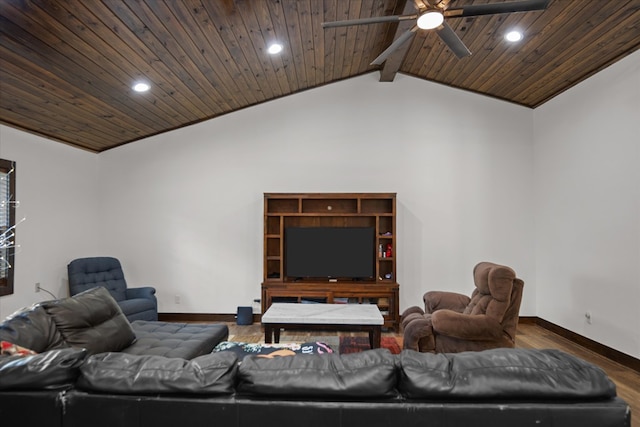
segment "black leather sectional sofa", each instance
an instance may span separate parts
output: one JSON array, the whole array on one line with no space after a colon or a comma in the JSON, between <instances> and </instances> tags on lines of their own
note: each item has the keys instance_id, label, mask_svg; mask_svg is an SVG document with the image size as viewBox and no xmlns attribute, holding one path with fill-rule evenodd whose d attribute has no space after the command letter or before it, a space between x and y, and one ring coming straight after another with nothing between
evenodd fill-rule
<instances>
[{"instance_id":1,"label":"black leather sectional sofa","mask_svg":"<svg viewBox=\"0 0 640 427\"><path fill-rule=\"evenodd\" d=\"M214 345L226 338L226 325L127 324L121 321L121 313L112 309L110 298L100 291L90 291L71 298L43 303L11 316L0 324L0 340L12 339L15 343L32 349L45 335L54 346L42 348L32 356L0 356L0 420L7 425L37 425L58 427L101 426L137 427L186 426L382 426L630 426L631 415L628 404L617 397L615 386L600 368L558 350L499 349L455 354L430 354L405 350L399 356L380 349L353 354L300 355L270 358L249 356L240 361L233 352L210 352ZM176 338L185 328L191 328L192 338ZM179 356L174 353L183 351L180 339L191 349Z\"/></svg>"}]
</instances>

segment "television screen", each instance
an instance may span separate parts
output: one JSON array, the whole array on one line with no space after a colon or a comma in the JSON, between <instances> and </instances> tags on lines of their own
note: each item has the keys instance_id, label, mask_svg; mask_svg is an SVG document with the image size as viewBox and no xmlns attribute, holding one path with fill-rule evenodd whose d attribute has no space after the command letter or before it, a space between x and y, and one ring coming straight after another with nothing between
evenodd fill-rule
<instances>
[{"instance_id":1,"label":"television screen","mask_svg":"<svg viewBox=\"0 0 640 427\"><path fill-rule=\"evenodd\" d=\"M290 278L343 278L362 279L373 278L375 273L375 231L373 227L287 227L285 231L285 275Z\"/></svg>"}]
</instances>

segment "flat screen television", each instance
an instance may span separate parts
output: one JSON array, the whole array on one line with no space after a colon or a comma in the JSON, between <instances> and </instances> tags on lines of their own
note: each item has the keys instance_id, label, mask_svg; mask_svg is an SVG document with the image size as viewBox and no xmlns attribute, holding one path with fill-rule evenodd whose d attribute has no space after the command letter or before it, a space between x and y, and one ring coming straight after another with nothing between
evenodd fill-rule
<instances>
[{"instance_id":1,"label":"flat screen television","mask_svg":"<svg viewBox=\"0 0 640 427\"><path fill-rule=\"evenodd\" d=\"M373 227L286 227L285 232L285 275L289 278L298 279L323 278L372 279L375 274L375 231Z\"/></svg>"}]
</instances>

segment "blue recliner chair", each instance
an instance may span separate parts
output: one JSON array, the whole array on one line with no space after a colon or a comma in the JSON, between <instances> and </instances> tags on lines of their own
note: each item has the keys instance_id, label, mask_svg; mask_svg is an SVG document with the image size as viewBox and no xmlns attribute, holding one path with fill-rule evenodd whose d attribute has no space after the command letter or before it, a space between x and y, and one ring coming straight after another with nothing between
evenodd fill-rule
<instances>
[{"instance_id":1,"label":"blue recliner chair","mask_svg":"<svg viewBox=\"0 0 640 427\"><path fill-rule=\"evenodd\" d=\"M158 321L156 290L152 287L128 288L126 283L121 265L118 259L111 257L90 257L77 259L68 264L69 291L71 296L91 288L101 286L106 288L116 301L129 321L139 320Z\"/></svg>"}]
</instances>

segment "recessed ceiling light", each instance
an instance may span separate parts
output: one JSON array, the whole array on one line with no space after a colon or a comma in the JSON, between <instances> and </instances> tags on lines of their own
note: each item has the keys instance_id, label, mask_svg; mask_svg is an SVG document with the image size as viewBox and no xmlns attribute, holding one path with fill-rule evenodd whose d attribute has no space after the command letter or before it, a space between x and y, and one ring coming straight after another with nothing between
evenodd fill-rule
<instances>
[{"instance_id":1,"label":"recessed ceiling light","mask_svg":"<svg viewBox=\"0 0 640 427\"><path fill-rule=\"evenodd\" d=\"M515 31L511 31L505 35L505 39L510 42L515 42L519 41L523 38L523 34L521 32L517 31L513 30Z\"/></svg>"},{"instance_id":2,"label":"recessed ceiling light","mask_svg":"<svg viewBox=\"0 0 640 427\"><path fill-rule=\"evenodd\" d=\"M134 91L139 92L145 92L149 90L150 89L150 85L148 83L142 82L138 82L132 87Z\"/></svg>"},{"instance_id":3,"label":"recessed ceiling light","mask_svg":"<svg viewBox=\"0 0 640 427\"><path fill-rule=\"evenodd\" d=\"M281 52L283 48L283 47L281 44L277 43L272 43L268 48L268 52L271 54L276 54Z\"/></svg>"}]
</instances>

